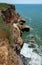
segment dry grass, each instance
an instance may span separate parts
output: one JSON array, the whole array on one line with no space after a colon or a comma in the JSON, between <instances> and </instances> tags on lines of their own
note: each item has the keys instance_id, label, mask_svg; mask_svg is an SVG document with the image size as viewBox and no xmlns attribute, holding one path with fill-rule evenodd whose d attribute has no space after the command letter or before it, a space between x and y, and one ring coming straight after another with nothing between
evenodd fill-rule
<instances>
[{"instance_id":1,"label":"dry grass","mask_svg":"<svg viewBox=\"0 0 42 65\"><path fill-rule=\"evenodd\" d=\"M0 39L5 39L6 37L8 40L11 35L11 30L10 32L11 28L9 25L3 24L1 25L0 26Z\"/></svg>"}]
</instances>

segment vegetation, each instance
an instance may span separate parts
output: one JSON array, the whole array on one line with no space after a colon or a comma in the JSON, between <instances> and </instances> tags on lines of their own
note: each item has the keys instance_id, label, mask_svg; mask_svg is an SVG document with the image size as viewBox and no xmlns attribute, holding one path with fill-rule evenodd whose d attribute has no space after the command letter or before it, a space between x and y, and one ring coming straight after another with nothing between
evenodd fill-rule
<instances>
[{"instance_id":1,"label":"vegetation","mask_svg":"<svg viewBox=\"0 0 42 65\"><path fill-rule=\"evenodd\" d=\"M0 3L0 9L3 10L9 7L9 5L7 4Z\"/></svg>"},{"instance_id":2,"label":"vegetation","mask_svg":"<svg viewBox=\"0 0 42 65\"><path fill-rule=\"evenodd\" d=\"M0 10L4 10L10 6L7 4L0 3ZM0 24L4 23L3 22L2 16L0 16ZM0 14L1 14L1 13L0 12Z\"/></svg>"}]
</instances>

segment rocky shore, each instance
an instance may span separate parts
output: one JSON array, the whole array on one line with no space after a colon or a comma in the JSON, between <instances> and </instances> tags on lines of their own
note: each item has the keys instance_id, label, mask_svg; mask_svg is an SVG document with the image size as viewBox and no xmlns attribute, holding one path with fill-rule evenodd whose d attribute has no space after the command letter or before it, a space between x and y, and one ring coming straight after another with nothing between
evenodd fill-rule
<instances>
[{"instance_id":1,"label":"rocky shore","mask_svg":"<svg viewBox=\"0 0 42 65\"><path fill-rule=\"evenodd\" d=\"M3 27L3 28L0 28L0 65L23 65L22 59L21 60L20 51L22 47L24 42L22 38L22 34L24 31L29 32L30 29L30 26L24 24L26 21L25 19L21 18L21 16L19 15L19 13L18 14L15 7L15 5L8 5L8 8L5 9L2 9L0 10L0 15L2 18L3 19L3 24L2 25L0 25L0 27ZM4 26L6 26L6 29L4 28ZM9 28L7 29L7 25ZM4 28L4 29L3 28Z\"/></svg>"}]
</instances>

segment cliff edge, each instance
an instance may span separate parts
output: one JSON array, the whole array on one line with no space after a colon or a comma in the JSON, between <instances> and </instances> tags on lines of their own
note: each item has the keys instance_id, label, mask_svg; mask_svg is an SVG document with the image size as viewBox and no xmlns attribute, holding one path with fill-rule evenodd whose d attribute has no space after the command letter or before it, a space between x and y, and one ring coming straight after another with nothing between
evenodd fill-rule
<instances>
[{"instance_id":1,"label":"cliff edge","mask_svg":"<svg viewBox=\"0 0 42 65\"><path fill-rule=\"evenodd\" d=\"M20 13L17 13L15 6L15 5L4 4L0 4L0 65L23 65L23 63L20 55L20 51L22 47L24 42L22 38L22 34L25 30L27 33L30 29L30 27L26 25L23 24L27 21L25 19L21 18L22 17L18 14Z\"/></svg>"}]
</instances>

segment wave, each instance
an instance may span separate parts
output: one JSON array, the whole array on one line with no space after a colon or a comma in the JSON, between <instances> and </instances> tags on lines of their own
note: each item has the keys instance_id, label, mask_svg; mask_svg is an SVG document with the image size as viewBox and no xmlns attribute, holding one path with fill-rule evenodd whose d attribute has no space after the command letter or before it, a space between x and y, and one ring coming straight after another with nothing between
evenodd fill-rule
<instances>
[{"instance_id":1,"label":"wave","mask_svg":"<svg viewBox=\"0 0 42 65\"><path fill-rule=\"evenodd\" d=\"M33 31L34 30L31 26L30 29L30 31Z\"/></svg>"},{"instance_id":2,"label":"wave","mask_svg":"<svg viewBox=\"0 0 42 65\"><path fill-rule=\"evenodd\" d=\"M24 43L23 48L21 50L20 54L24 56L25 58L29 58L25 60L28 61L30 59L32 59L28 62L26 62L27 64L25 65L41 65L41 56L38 54L34 52L33 53L34 48L29 48L29 45L31 44ZM36 44L36 46L37 46L37 45ZM25 61L24 60L24 62L25 62Z\"/></svg>"}]
</instances>

